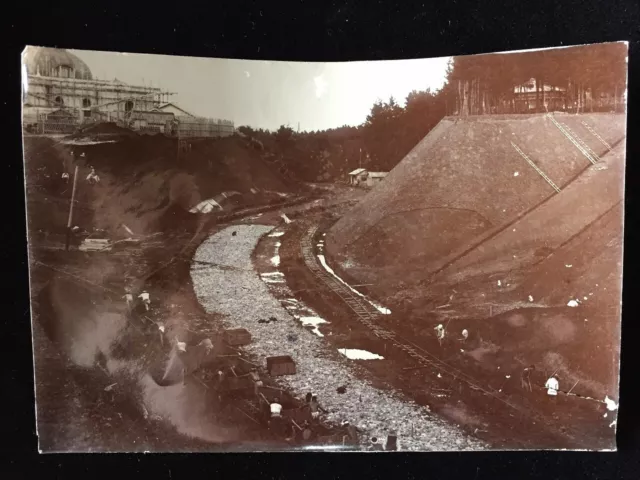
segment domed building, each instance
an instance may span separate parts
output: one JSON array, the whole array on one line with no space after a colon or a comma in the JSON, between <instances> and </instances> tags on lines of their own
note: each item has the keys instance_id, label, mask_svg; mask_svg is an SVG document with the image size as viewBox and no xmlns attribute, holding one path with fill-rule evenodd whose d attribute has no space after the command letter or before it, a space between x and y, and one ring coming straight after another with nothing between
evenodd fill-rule
<instances>
[{"instance_id":1,"label":"domed building","mask_svg":"<svg viewBox=\"0 0 640 480\"><path fill-rule=\"evenodd\" d=\"M181 137L206 137L231 135L234 131L233 122L195 117L169 101L170 93L157 88L127 84L118 80L103 80L95 78L87 64L76 55L62 49L28 46L23 53L23 125L27 134L58 134L74 132L79 126L87 123L114 122L125 127L152 133L162 132Z\"/></svg>"},{"instance_id":2,"label":"domed building","mask_svg":"<svg viewBox=\"0 0 640 480\"><path fill-rule=\"evenodd\" d=\"M45 47L28 47L24 52L23 62L26 67L28 75L34 75L47 77L72 78L83 80L92 80L92 75L90 69L81 59L65 50Z\"/></svg>"},{"instance_id":3,"label":"domed building","mask_svg":"<svg viewBox=\"0 0 640 480\"><path fill-rule=\"evenodd\" d=\"M77 56L63 49L30 46L26 48L23 54L23 121L27 129L40 133L64 133L74 130L81 123L106 121L130 124L140 118L140 112L151 112L167 102L168 94L157 88L142 86L129 85L115 79L111 81L95 79L89 67ZM163 131L168 121L173 120L173 115L166 112L156 112L150 119L158 131ZM144 125L149 126L149 118Z\"/></svg>"}]
</instances>

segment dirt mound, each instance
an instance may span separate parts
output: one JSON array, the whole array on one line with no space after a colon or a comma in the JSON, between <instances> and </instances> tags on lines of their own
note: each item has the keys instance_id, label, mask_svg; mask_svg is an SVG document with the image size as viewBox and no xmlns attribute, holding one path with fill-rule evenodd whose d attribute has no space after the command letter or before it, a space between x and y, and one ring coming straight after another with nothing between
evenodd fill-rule
<instances>
[{"instance_id":1,"label":"dirt mound","mask_svg":"<svg viewBox=\"0 0 640 480\"><path fill-rule=\"evenodd\" d=\"M122 222L136 233L145 234L172 227L172 219L180 218L178 229L194 223L188 211L201 201L231 191L239 193L240 200L224 203L224 210L232 210L239 205L248 206L261 203L260 191L290 193L295 188L264 163L258 151L251 147L248 141L238 137L194 140L189 144L179 146L177 140L160 135L152 136L140 136L110 124L101 124L62 140L40 137L26 137L24 143L26 178L28 193L28 217L30 230L64 231L71 192L72 177L66 184L61 175L66 172L73 176L75 165L79 167L75 224L87 229L95 228L116 229ZM116 136L115 141L77 143L79 139L96 138L101 135ZM91 185L86 179L93 166L100 178L99 184ZM75 144L65 144L69 139L76 140Z\"/></svg>"},{"instance_id":2,"label":"dirt mound","mask_svg":"<svg viewBox=\"0 0 640 480\"><path fill-rule=\"evenodd\" d=\"M562 132L550 118L544 115L509 115L460 118L446 118L357 206L335 224L327 235L327 253L352 276L359 280L386 282L421 281L443 266L443 259L472 246L480 235L503 228L556 194L554 188L513 148L515 143L560 189L564 189L592 164L589 160ZM573 132L588 148L592 155L602 156L625 137L625 116L612 114L570 115L555 113L554 118L565 130ZM601 191L600 199L620 198L620 188Z\"/></svg>"},{"instance_id":3,"label":"dirt mound","mask_svg":"<svg viewBox=\"0 0 640 480\"><path fill-rule=\"evenodd\" d=\"M98 136L109 135L124 137L138 137L137 133L129 129L119 126L113 122L103 122L102 123L92 124L81 128L69 138L76 139Z\"/></svg>"}]
</instances>

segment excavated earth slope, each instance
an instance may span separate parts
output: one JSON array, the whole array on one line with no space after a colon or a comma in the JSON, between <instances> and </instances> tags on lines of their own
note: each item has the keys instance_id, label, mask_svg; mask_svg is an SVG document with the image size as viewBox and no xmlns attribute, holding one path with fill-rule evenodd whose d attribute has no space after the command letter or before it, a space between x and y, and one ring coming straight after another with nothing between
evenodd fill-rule
<instances>
[{"instance_id":1,"label":"excavated earth slope","mask_svg":"<svg viewBox=\"0 0 640 480\"><path fill-rule=\"evenodd\" d=\"M188 210L202 200L218 196L224 192L239 192L237 199L244 204L266 203L268 192L292 192L292 186L261 159L260 153L240 137L217 139L194 140L189 151L178 151L177 141L160 135L148 136L117 130L107 133L86 132L62 139L28 136L24 140L28 217L30 228L57 232L64 231L72 182L65 186L60 180L63 172L73 173L75 164L79 165L79 177L74 218L74 223L89 230L93 227L116 230L122 222L138 234L153 233L165 225L177 227L184 223L192 224L194 220ZM85 180L92 165L100 177L100 184L91 187ZM84 152L87 157L79 157L80 152ZM75 151L75 160L70 152Z\"/></svg>"},{"instance_id":2,"label":"excavated earth slope","mask_svg":"<svg viewBox=\"0 0 640 480\"><path fill-rule=\"evenodd\" d=\"M565 193L590 186L568 187L581 175L591 176L589 167L594 168L589 160L546 115L476 116L463 119L445 118L396 168L351 211L337 222L327 234L327 252L345 273L367 283L373 282L387 295L399 281L406 283L423 281L487 237L509 225L552 197L564 198ZM625 135L625 116L613 114L570 115L553 114L557 122L586 145L594 158L604 155L621 142ZM597 172L610 179L595 195L583 195L582 213L572 215L572 222L586 225L590 222L589 201L610 206L622 198L623 172L621 165L608 172ZM563 193L558 193L514 148L514 143ZM576 205L575 194L571 194L571 204ZM552 207L539 215L550 215ZM536 232L537 240L546 233Z\"/></svg>"}]
</instances>

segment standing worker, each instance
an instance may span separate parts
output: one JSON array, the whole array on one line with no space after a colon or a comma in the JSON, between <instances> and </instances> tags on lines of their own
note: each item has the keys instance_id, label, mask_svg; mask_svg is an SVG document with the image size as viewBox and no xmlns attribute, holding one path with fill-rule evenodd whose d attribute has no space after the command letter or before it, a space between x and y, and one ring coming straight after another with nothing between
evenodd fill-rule
<instances>
[{"instance_id":1,"label":"standing worker","mask_svg":"<svg viewBox=\"0 0 640 480\"><path fill-rule=\"evenodd\" d=\"M250 373L250 376L254 384L254 393L257 397L258 396L260 392L260 388L264 385L260 377L256 368L253 368Z\"/></svg>"},{"instance_id":2,"label":"standing worker","mask_svg":"<svg viewBox=\"0 0 640 480\"><path fill-rule=\"evenodd\" d=\"M552 375L547 381L544 388L548 388L547 393L550 397L556 398L559 388L559 383L558 379L556 375Z\"/></svg>"},{"instance_id":3,"label":"standing worker","mask_svg":"<svg viewBox=\"0 0 640 480\"><path fill-rule=\"evenodd\" d=\"M445 336L445 329L442 324L438 324L434 329L436 332L436 336L441 346L442 342Z\"/></svg>"},{"instance_id":4,"label":"standing worker","mask_svg":"<svg viewBox=\"0 0 640 480\"><path fill-rule=\"evenodd\" d=\"M150 297L149 293L145 290L141 291L143 292L137 297L141 299L146 311L149 311L150 307Z\"/></svg>"},{"instance_id":5,"label":"standing worker","mask_svg":"<svg viewBox=\"0 0 640 480\"><path fill-rule=\"evenodd\" d=\"M532 390L530 379L531 373L535 368L535 365L531 365L531 366L524 368L521 375L521 388L530 390L531 392Z\"/></svg>"},{"instance_id":6,"label":"standing worker","mask_svg":"<svg viewBox=\"0 0 640 480\"><path fill-rule=\"evenodd\" d=\"M127 289L125 295L121 298L124 298L126 302L128 312L131 313L133 309L133 296L130 291L131 290Z\"/></svg>"}]
</instances>

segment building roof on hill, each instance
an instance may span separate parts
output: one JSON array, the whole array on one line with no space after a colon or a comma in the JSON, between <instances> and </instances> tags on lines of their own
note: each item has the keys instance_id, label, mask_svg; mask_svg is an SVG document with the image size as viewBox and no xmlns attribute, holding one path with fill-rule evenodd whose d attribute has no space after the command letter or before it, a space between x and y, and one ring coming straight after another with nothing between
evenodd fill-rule
<instances>
[{"instance_id":1,"label":"building roof on hill","mask_svg":"<svg viewBox=\"0 0 640 480\"><path fill-rule=\"evenodd\" d=\"M170 103L165 103L161 105L154 109L156 111L161 111L169 108L173 108L181 112L187 116L192 117L194 117L194 115L179 107L173 103L168 102Z\"/></svg>"},{"instance_id":2,"label":"building roof on hill","mask_svg":"<svg viewBox=\"0 0 640 480\"><path fill-rule=\"evenodd\" d=\"M349 173L349 175L358 175L367 171L363 168L359 168Z\"/></svg>"}]
</instances>

